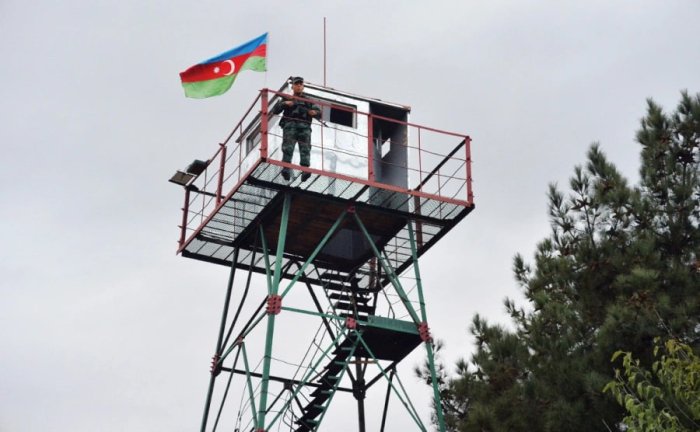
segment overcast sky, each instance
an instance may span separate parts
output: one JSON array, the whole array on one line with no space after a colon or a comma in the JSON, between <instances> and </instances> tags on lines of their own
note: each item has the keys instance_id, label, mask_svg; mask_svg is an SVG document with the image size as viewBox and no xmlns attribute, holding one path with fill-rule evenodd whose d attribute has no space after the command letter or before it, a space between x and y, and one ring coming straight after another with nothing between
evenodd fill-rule
<instances>
[{"instance_id":1,"label":"overcast sky","mask_svg":"<svg viewBox=\"0 0 700 432\"><path fill-rule=\"evenodd\" d=\"M648 96L672 110L682 89L700 92L700 1L306 1L302 2L77 0L48 1L0 0L0 78L5 88L0 103L0 141L3 151L0 178L0 431L194 431L199 425L227 276L226 268L175 256L183 191L166 180L194 158L208 159L262 87L278 88L289 75L300 75L315 83L323 83L323 16L328 18L328 86L411 106L415 123L472 135L475 211L425 256L421 265L432 334L445 341L448 366L472 351L468 327L474 313L507 325L502 299L522 297L511 273L512 256L519 252L530 258L537 243L549 233L545 192L550 181L565 187L575 165L583 163L588 146L595 140L628 178L636 182L640 151L633 139ZM190 66L269 31L268 73L243 72L228 94L199 101L185 98L177 74ZM427 414L428 388L416 383L409 370L422 359L422 352L408 359L404 382L412 383L421 412ZM335 418L327 426L339 431L355 429Z\"/></svg>"}]
</instances>

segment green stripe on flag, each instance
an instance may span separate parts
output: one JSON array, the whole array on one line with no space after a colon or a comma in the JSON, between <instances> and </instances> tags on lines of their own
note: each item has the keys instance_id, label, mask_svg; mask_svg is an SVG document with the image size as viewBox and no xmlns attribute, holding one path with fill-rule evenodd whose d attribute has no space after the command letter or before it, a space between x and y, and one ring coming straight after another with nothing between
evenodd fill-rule
<instances>
[{"instance_id":1,"label":"green stripe on flag","mask_svg":"<svg viewBox=\"0 0 700 432\"><path fill-rule=\"evenodd\" d=\"M266 71L266 58L259 56L250 56L245 62L239 71L246 70L250 70L258 72Z\"/></svg>"},{"instance_id":2,"label":"green stripe on flag","mask_svg":"<svg viewBox=\"0 0 700 432\"><path fill-rule=\"evenodd\" d=\"M266 58L261 56L250 56L243 64L236 74L232 75L210 80L190 82L181 82L186 96L192 98L206 98L223 94L231 87L237 76L242 70L250 70L258 72L266 71Z\"/></svg>"},{"instance_id":3,"label":"green stripe on flag","mask_svg":"<svg viewBox=\"0 0 700 432\"><path fill-rule=\"evenodd\" d=\"M184 89L186 97L195 98L204 98L221 95L227 91L232 85L237 75L236 73L232 75L212 80L193 82L183 82L182 85Z\"/></svg>"}]
</instances>

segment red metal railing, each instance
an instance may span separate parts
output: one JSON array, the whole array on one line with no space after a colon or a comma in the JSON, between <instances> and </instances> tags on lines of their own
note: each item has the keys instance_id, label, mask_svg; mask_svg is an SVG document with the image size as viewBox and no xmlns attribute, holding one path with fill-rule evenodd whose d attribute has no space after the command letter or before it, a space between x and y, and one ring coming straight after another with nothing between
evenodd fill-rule
<instances>
[{"instance_id":1,"label":"red metal railing","mask_svg":"<svg viewBox=\"0 0 700 432\"><path fill-rule=\"evenodd\" d=\"M283 94L269 89L263 89L211 158L207 162L207 168L187 187L180 236L180 249L187 241L187 236L205 223L261 162L359 183L396 192L403 192L419 198L431 199L469 207L473 205L471 154L471 138L467 135L444 131L362 111L328 101L316 99L310 100L317 105L343 111L353 116L353 126L324 122L312 122L312 162L310 168L282 162L281 149L282 132L279 124L280 116L269 111ZM402 131L386 138L381 135L381 130ZM375 124L382 125L377 131Z\"/></svg>"}]
</instances>

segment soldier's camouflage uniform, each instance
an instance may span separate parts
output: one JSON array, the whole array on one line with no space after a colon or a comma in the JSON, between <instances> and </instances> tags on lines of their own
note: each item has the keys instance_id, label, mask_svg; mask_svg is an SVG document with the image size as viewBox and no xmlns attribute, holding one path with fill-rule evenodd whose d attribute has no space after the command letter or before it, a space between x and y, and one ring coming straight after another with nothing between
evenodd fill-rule
<instances>
[{"instance_id":1,"label":"soldier's camouflage uniform","mask_svg":"<svg viewBox=\"0 0 700 432\"><path fill-rule=\"evenodd\" d=\"M282 149L284 162L291 163L296 142L299 142L300 161L300 165L306 167L310 167L310 156L311 146L310 142L312 117L307 112L314 109L317 113L316 117L320 117L321 112L319 107L311 102L299 100L294 97L292 106L287 106L281 103L276 108L274 114L282 113L282 118L279 123L283 130L283 136ZM302 93L300 97L309 99L307 95Z\"/></svg>"}]
</instances>

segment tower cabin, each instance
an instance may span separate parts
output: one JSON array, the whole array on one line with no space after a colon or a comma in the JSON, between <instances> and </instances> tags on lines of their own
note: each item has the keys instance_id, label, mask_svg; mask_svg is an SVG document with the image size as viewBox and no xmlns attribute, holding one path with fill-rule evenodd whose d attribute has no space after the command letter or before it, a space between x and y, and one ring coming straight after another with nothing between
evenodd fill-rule
<instances>
[{"instance_id":1,"label":"tower cabin","mask_svg":"<svg viewBox=\"0 0 700 432\"><path fill-rule=\"evenodd\" d=\"M292 263L303 263L314 254L314 265L307 268L305 276L309 282L323 283L323 275L353 276L363 288L379 288L390 282L373 260L375 247L382 252L398 274L411 264L412 255L407 224L413 223L418 256L422 255L474 208L471 180L470 136L409 123L410 107L306 82L304 97L322 108L321 121L313 120L311 127L311 163L309 168L298 165L299 151L296 146L291 165L282 161L280 116L274 109L284 95L292 95L291 84L285 83L278 91L263 89L212 157L205 161L196 160L183 171L178 171L170 181L184 186L185 195L178 252L189 258L265 273L260 250L276 250L282 222L283 196L291 191L292 199L286 230L282 277L291 278L295 272ZM361 227L348 217L336 228L320 250L315 250L341 214L348 211L359 215L365 224ZM283 168L290 168L293 174L288 181L280 174ZM261 228L268 244L261 245ZM302 181L302 171L311 175ZM363 230L373 239L372 245Z\"/></svg>"}]
</instances>

